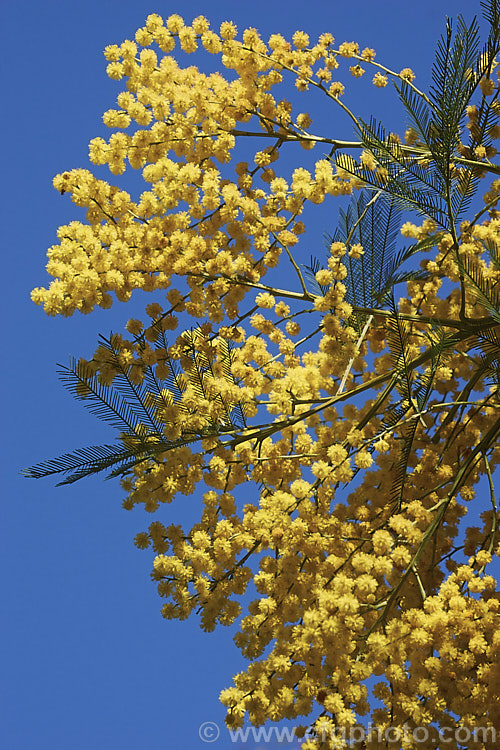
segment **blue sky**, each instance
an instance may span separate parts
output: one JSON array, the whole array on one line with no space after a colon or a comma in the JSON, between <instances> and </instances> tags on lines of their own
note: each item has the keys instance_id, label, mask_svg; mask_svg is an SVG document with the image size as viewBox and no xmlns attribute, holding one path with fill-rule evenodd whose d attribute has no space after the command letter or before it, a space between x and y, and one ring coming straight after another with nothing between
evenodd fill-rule
<instances>
[{"instance_id":1,"label":"blue sky","mask_svg":"<svg viewBox=\"0 0 500 750\"><path fill-rule=\"evenodd\" d=\"M29 481L19 476L20 468L78 447L109 440L111 434L65 392L56 377L56 362L67 363L69 355L91 355L98 334L120 329L132 315L131 306L121 305L83 317L52 320L30 302L29 291L46 283L45 249L56 241L56 227L80 215L51 186L53 174L75 167L88 167L88 140L102 132L101 113L112 105L119 88L105 76L104 45L132 37L149 13L180 13L189 21L201 12L217 26L223 20L233 19L239 27L256 26L265 37L274 32L289 34L300 28L313 36L330 30L339 42L353 40L377 50L379 60L397 69L408 66L425 82L446 14L471 16L480 6L470 0L422 0L416 5L387 0L327 1L274 3L264 0L245 3L185 0L184 5L141 0L88 0L84 3L58 2L17 2L4 5L2 31L4 113L1 119L4 175L2 187L4 274L1 301L5 323L2 372L5 415L2 446L4 489L1 510L6 531L3 538L2 701L5 712L0 729L0 746L8 750L137 750L183 747L187 750L205 747L197 735L202 721L223 722L224 713L218 702L218 693L244 665L227 630L204 634L195 619L183 623L167 622L160 616L160 601L149 578L152 554L136 550L131 540L153 519L138 509L131 514L121 509L122 492L118 484L95 478L70 487L55 489L55 480ZM182 522L196 517L196 496L167 507L162 516ZM401 125L394 97L387 96L383 105L394 126ZM236 746L224 735L210 746L220 750ZM350 131L332 132L332 136L351 137Z\"/></svg>"}]
</instances>

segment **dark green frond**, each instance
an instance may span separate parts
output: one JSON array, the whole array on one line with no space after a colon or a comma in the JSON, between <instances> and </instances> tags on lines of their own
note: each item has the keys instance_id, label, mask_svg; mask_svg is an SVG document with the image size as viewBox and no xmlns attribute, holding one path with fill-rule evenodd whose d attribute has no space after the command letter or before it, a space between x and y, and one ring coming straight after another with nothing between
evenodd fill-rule
<instances>
[{"instance_id":1,"label":"dark green frond","mask_svg":"<svg viewBox=\"0 0 500 750\"><path fill-rule=\"evenodd\" d=\"M317 258L311 256L309 265L303 264L303 267L305 271L305 276L308 283L310 292L317 296L325 296L328 289L328 287L319 284L315 278L318 271L324 267Z\"/></svg>"},{"instance_id":2,"label":"dark green frond","mask_svg":"<svg viewBox=\"0 0 500 750\"><path fill-rule=\"evenodd\" d=\"M113 380L113 391L121 396L127 404L130 411L134 416L135 422L144 424L148 430L153 432L160 436L162 435L161 425L155 420L150 409L145 406L147 395L147 389L143 384L139 385L132 380L130 376L130 367L124 365L120 357L120 350L113 343L113 337L106 338L100 335L100 349L108 352L110 365L116 374Z\"/></svg>"},{"instance_id":3,"label":"dark green frond","mask_svg":"<svg viewBox=\"0 0 500 750\"><path fill-rule=\"evenodd\" d=\"M348 289L347 298L350 303L359 307L375 307L384 287L384 275L388 260L394 256L401 221L401 212L391 198L382 194L371 196L363 190L359 195L352 198L346 212L341 209L339 224L332 240L344 242L349 250L355 244L362 245L364 252L359 258L348 257L344 260L348 270L346 282Z\"/></svg>"},{"instance_id":4,"label":"dark green frond","mask_svg":"<svg viewBox=\"0 0 500 750\"><path fill-rule=\"evenodd\" d=\"M413 153L387 136L383 128L372 119L369 124L361 121L360 133L364 148L372 153L379 165L379 170L372 171L354 163L349 156L338 154L337 165L362 180L373 189L381 189L390 194L401 206L430 217L445 229L450 219L449 208L456 222L469 207L478 187L478 176L472 169L461 167L455 171L449 169L456 155L464 155L461 143L463 126L467 107L482 77L491 73L494 61L499 52L499 29L493 25L485 47L480 51L479 27L475 18L469 27L459 16L455 34L448 19L445 35L438 42L432 74L433 84L428 98L420 94L405 81L396 89L409 117L409 124L418 137L418 146ZM488 134L499 119L484 99L470 133L469 157L475 159L474 150L477 145L488 146L492 142ZM497 9L487 5L489 17L496 18Z\"/></svg>"},{"instance_id":5,"label":"dark green frond","mask_svg":"<svg viewBox=\"0 0 500 750\"><path fill-rule=\"evenodd\" d=\"M144 381L144 385L149 389L158 394L160 401L164 400L164 391L167 390L171 392L175 403L179 403L187 386L187 382L182 373L182 370L179 363L168 355L169 345L163 328L161 324L161 319L153 323L150 330L155 337L152 342L157 352L162 352L164 355L157 358L158 363L164 367L167 371L167 375L161 378L157 378L152 368L147 368L145 372Z\"/></svg>"},{"instance_id":6,"label":"dark green frond","mask_svg":"<svg viewBox=\"0 0 500 750\"><path fill-rule=\"evenodd\" d=\"M433 85L429 93L434 106L432 148L436 163L446 179L452 154L456 151L460 140L460 126L465 116L465 110L475 86L471 73L475 70L479 52L480 35L476 18L468 28L460 15L457 19L457 32L453 34L451 20L447 21L446 33L437 44L436 57L432 72Z\"/></svg>"},{"instance_id":7,"label":"dark green frond","mask_svg":"<svg viewBox=\"0 0 500 750\"><path fill-rule=\"evenodd\" d=\"M188 444L242 429L246 426L244 405L239 402L226 404L221 394L210 392L207 381L215 379L210 342L198 329L181 334L185 344L184 357L184 369L168 356L168 346L163 332L157 331L157 343L165 353L162 369L168 373L165 379L158 378L153 366L145 366L141 385L135 385L119 358L119 351L112 338L101 340L101 351L109 353L109 364L115 375L112 386L103 385L88 364L72 360L70 367L61 367L61 380L76 399L82 400L89 411L120 431L123 446L94 446L70 453L27 469L23 472L25 476L35 478L61 473L71 474L61 484L71 483L81 478L112 468L109 477L121 476L143 461L152 460L163 453ZM224 408L223 414L215 420L207 416L205 428L195 431L187 429L177 438L171 441L167 436L169 423L160 420L161 406L175 405L186 413L188 408L180 402L189 383L198 395L220 401ZM224 378L233 379L231 372L231 350L227 342L221 342L218 349ZM217 354L213 348L213 358Z\"/></svg>"},{"instance_id":8,"label":"dark green frond","mask_svg":"<svg viewBox=\"0 0 500 750\"><path fill-rule=\"evenodd\" d=\"M389 302L395 285L404 282L417 279L424 280L429 275L423 269L406 269L400 268L417 253L435 246L439 240L440 235L427 237L412 245L399 251L396 248L401 220L401 212L392 197L378 193L373 196L363 190L357 195L353 196L346 210L340 209L338 226L332 235L325 234L325 243L328 248L333 241L343 242L349 250L355 244L362 244L364 252L359 258L347 256L344 260L348 270L348 274L344 282L346 286L346 300L355 308L373 309ZM328 288L320 288L314 276L322 266L318 260L311 258L311 265L306 267L306 275L313 289L324 296ZM349 322L360 332L366 320L366 316L360 316L358 309Z\"/></svg>"},{"instance_id":9,"label":"dark green frond","mask_svg":"<svg viewBox=\"0 0 500 750\"><path fill-rule=\"evenodd\" d=\"M392 366L397 378L397 387L404 399L411 403L412 392L412 372L409 363L411 359L409 352L409 332L407 322L401 319L397 313L396 306L392 297L393 316L388 319L387 328L387 343L389 347L391 355Z\"/></svg>"},{"instance_id":10,"label":"dark green frond","mask_svg":"<svg viewBox=\"0 0 500 750\"><path fill-rule=\"evenodd\" d=\"M413 399L417 406L419 411L423 411L427 406L433 387L436 373L438 368L446 357L452 354L447 347L447 341L443 329L436 327L427 334L430 345L429 348L431 355L431 365L424 371L416 374L413 390Z\"/></svg>"},{"instance_id":11,"label":"dark green frond","mask_svg":"<svg viewBox=\"0 0 500 750\"><path fill-rule=\"evenodd\" d=\"M428 272L422 269L404 270L401 268L408 260L421 251L427 250L436 245L439 241L440 235L423 238L418 242L393 254L388 260L383 270L380 288L379 302L387 301L393 289L396 284L412 280L425 280L428 276Z\"/></svg>"},{"instance_id":12,"label":"dark green frond","mask_svg":"<svg viewBox=\"0 0 500 750\"><path fill-rule=\"evenodd\" d=\"M413 382L407 381L405 386L408 390L408 397L404 392L405 400L398 410L393 413L393 426L398 429L397 416L401 422L409 413L411 409L420 413L425 411L432 391L437 368L441 364L443 355L446 350L446 343L443 331L436 327L429 335L430 345L430 350L432 354L431 365L426 371L417 373ZM400 431L401 446L398 460L396 465L393 483L391 491L391 500L399 509L403 499L404 489L408 475L409 462L420 418L415 417L401 426ZM404 332L397 337L404 342Z\"/></svg>"},{"instance_id":13,"label":"dark green frond","mask_svg":"<svg viewBox=\"0 0 500 750\"><path fill-rule=\"evenodd\" d=\"M480 350L480 366L478 372L477 377L484 377L487 385L499 387L500 383L500 335L494 328L480 333L474 348Z\"/></svg>"},{"instance_id":14,"label":"dark green frond","mask_svg":"<svg viewBox=\"0 0 500 750\"><path fill-rule=\"evenodd\" d=\"M346 298L353 306L371 308L377 305L385 289L385 279L387 268L394 257L396 244L399 233L401 214L399 209L391 198L382 194L371 196L365 191L361 191L357 196L353 196L346 211L340 209L338 227L332 236L326 235L327 244L336 241L343 242L349 250L353 245L360 244L363 248L363 254L358 258L347 256L344 261L349 272L345 282L347 287Z\"/></svg>"},{"instance_id":15,"label":"dark green frond","mask_svg":"<svg viewBox=\"0 0 500 750\"><path fill-rule=\"evenodd\" d=\"M195 392L201 398L207 398L206 378L212 376L211 361L207 354L200 348L206 345L206 338L197 329L190 331L185 331L181 336L184 346L183 353L186 358L186 363L183 368L189 381L189 384Z\"/></svg>"},{"instance_id":16,"label":"dark green frond","mask_svg":"<svg viewBox=\"0 0 500 750\"><path fill-rule=\"evenodd\" d=\"M429 146L429 142L431 134L432 111L429 105L422 96L409 86L407 82L404 82L400 85L394 84L399 96L409 116L409 125L415 132L420 143Z\"/></svg>"},{"instance_id":17,"label":"dark green frond","mask_svg":"<svg viewBox=\"0 0 500 750\"><path fill-rule=\"evenodd\" d=\"M382 191L390 197L395 205L405 209L413 210L422 215L430 217L440 226L447 228L447 216L444 198L444 185L441 175L430 165L420 163L422 158L410 153L394 140L387 136L383 127L372 118L369 124L362 122L360 134L364 148L372 153L379 165L377 169L371 170L360 164L356 163L350 155L338 153L336 157L337 167L358 178L374 191Z\"/></svg>"},{"instance_id":18,"label":"dark green frond","mask_svg":"<svg viewBox=\"0 0 500 750\"><path fill-rule=\"evenodd\" d=\"M402 443L398 461L395 467L395 471L394 478L391 490L391 502L395 504L398 509L401 507L405 484L408 477L408 469L410 457L418 425L418 420L414 419L405 424L401 432L401 439Z\"/></svg>"},{"instance_id":19,"label":"dark green frond","mask_svg":"<svg viewBox=\"0 0 500 750\"><path fill-rule=\"evenodd\" d=\"M485 377L485 385L500 388L500 335L495 329L491 329L478 336L476 348L480 350L480 364L478 376Z\"/></svg>"},{"instance_id":20,"label":"dark green frond","mask_svg":"<svg viewBox=\"0 0 500 750\"><path fill-rule=\"evenodd\" d=\"M400 400L395 404L389 405L381 423L385 429L390 428L396 428L399 423L404 419L410 408L409 404L404 405Z\"/></svg>"},{"instance_id":21,"label":"dark green frond","mask_svg":"<svg viewBox=\"0 0 500 750\"><path fill-rule=\"evenodd\" d=\"M485 278L481 268L468 256L459 258L459 266L470 285L477 299L494 319L500 323L500 287L497 283Z\"/></svg>"},{"instance_id":22,"label":"dark green frond","mask_svg":"<svg viewBox=\"0 0 500 750\"><path fill-rule=\"evenodd\" d=\"M471 85L477 88L479 82L483 76L488 76L492 73L496 59L500 49L500 26L497 21L490 26L488 37L480 53L477 57L473 71L475 78L471 81ZM496 10L498 13L498 0L496 0Z\"/></svg>"},{"instance_id":23,"label":"dark green frond","mask_svg":"<svg viewBox=\"0 0 500 750\"><path fill-rule=\"evenodd\" d=\"M247 414L248 412L245 408L245 403L239 402L235 404L231 404L229 411L232 424L239 427L244 428L247 426ZM234 343L230 341L228 343L228 358L226 366L227 369L226 376L228 380L231 379L234 383L234 378L231 371L231 367L234 361Z\"/></svg>"},{"instance_id":24,"label":"dark green frond","mask_svg":"<svg viewBox=\"0 0 500 750\"><path fill-rule=\"evenodd\" d=\"M30 478L40 478L56 474L73 472L56 486L70 484L82 478L96 474L114 466L107 479L123 475L136 465L148 460L152 460L161 454L203 439L212 433L204 431L197 433L190 433L178 439L158 441L154 436L146 435L142 440L128 436L123 436L123 446L102 445L98 446L90 446L35 465L22 471L23 476Z\"/></svg>"},{"instance_id":25,"label":"dark green frond","mask_svg":"<svg viewBox=\"0 0 500 750\"><path fill-rule=\"evenodd\" d=\"M83 401L85 406L91 413L112 426L127 434L135 435L138 419L130 405L114 388L100 383L98 377L93 374L88 365L73 358L69 367L58 365L59 369L58 373L63 384L69 391L75 399Z\"/></svg>"},{"instance_id":26,"label":"dark green frond","mask_svg":"<svg viewBox=\"0 0 500 750\"><path fill-rule=\"evenodd\" d=\"M380 165L389 171L389 181L408 181L424 193L429 192L438 196L442 196L444 183L440 174L433 169L421 164L421 157L416 156L401 147L400 143L388 134L382 124L377 122L373 116L368 124L361 119L361 135L364 146L373 154Z\"/></svg>"},{"instance_id":27,"label":"dark green frond","mask_svg":"<svg viewBox=\"0 0 500 750\"><path fill-rule=\"evenodd\" d=\"M500 395L500 360L488 361L484 358L485 362L484 366L485 378L485 383L487 387L496 389L498 395Z\"/></svg>"},{"instance_id":28,"label":"dark green frond","mask_svg":"<svg viewBox=\"0 0 500 750\"><path fill-rule=\"evenodd\" d=\"M61 473L66 474L72 473L57 485L71 484L81 478L98 473L118 464L121 472L132 460L136 463L145 459L145 452L139 453L136 448L130 449L125 446L107 445L92 446L62 455L58 458L39 463L22 471L23 476L30 478L40 478Z\"/></svg>"},{"instance_id":29,"label":"dark green frond","mask_svg":"<svg viewBox=\"0 0 500 750\"><path fill-rule=\"evenodd\" d=\"M460 169L458 176L452 180L452 188L450 202L455 221L459 219L461 215L470 208L473 199L477 191L479 183L479 179L471 169Z\"/></svg>"},{"instance_id":30,"label":"dark green frond","mask_svg":"<svg viewBox=\"0 0 500 750\"><path fill-rule=\"evenodd\" d=\"M457 31L453 36L451 22L447 23L446 35L442 37L437 46L436 59L432 73L434 84L429 93L434 104L433 113L429 123L429 137L427 144L448 187L450 204L455 220L469 207L478 185L478 177L469 169L461 169L458 175L450 173L450 164L459 147L467 107L482 78L491 74L495 59L500 50L498 25L492 25L488 39L483 49L479 48L479 28L475 18L468 28L460 15L457 20ZM498 119L484 98L470 133L469 151L473 159L476 145L488 146L490 142L489 131ZM490 18L495 18L498 9L488 4Z\"/></svg>"},{"instance_id":31,"label":"dark green frond","mask_svg":"<svg viewBox=\"0 0 500 750\"><path fill-rule=\"evenodd\" d=\"M500 5L499 0L481 0L480 5L484 19L493 27L500 28Z\"/></svg>"},{"instance_id":32,"label":"dark green frond","mask_svg":"<svg viewBox=\"0 0 500 750\"><path fill-rule=\"evenodd\" d=\"M365 187L375 192L382 190L390 195L398 206L404 210L414 211L423 216L433 219L440 226L445 227L446 215L442 206L442 202L428 191L424 193L401 180L381 178L377 173L369 170L361 165L355 164L350 156L338 153L336 160L337 167L354 176L363 182Z\"/></svg>"}]
</instances>

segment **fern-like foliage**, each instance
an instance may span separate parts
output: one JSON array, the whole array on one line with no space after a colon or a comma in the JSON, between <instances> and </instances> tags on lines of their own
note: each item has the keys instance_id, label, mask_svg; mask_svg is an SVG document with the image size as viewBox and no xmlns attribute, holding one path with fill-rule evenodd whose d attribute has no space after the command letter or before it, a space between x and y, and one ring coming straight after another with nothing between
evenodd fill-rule
<instances>
[{"instance_id":1,"label":"fern-like foliage","mask_svg":"<svg viewBox=\"0 0 500 750\"><path fill-rule=\"evenodd\" d=\"M500 3L496 0L481 0L480 5L482 12L483 16L491 28L500 29Z\"/></svg>"},{"instance_id":2,"label":"fern-like foliage","mask_svg":"<svg viewBox=\"0 0 500 750\"><path fill-rule=\"evenodd\" d=\"M393 296L390 303L393 310L393 317L388 320L387 331L387 342L390 350L392 366L396 379L396 385L403 399L410 404L412 399L412 381L413 377L411 369L409 365L411 358L409 351L409 324L400 318L397 311L395 302Z\"/></svg>"},{"instance_id":3,"label":"fern-like foliage","mask_svg":"<svg viewBox=\"0 0 500 750\"><path fill-rule=\"evenodd\" d=\"M123 444L92 446L65 454L55 459L42 462L24 470L22 474L29 478L40 478L56 474L69 474L66 478L56 484L59 486L73 483L82 478L93 475L114 467L112 472L108 475L108 479L125 473L135 466L146 460L150 460L157 454L180 446L186 441L173 441L162 443L156 443L150 442L146 439L133 442L123 438Z\"/></svg>"},{"instance_id":4,"label":"fern-like foliage","mask_svg":"<svg viewBox=\"0 0 500 750\"><path fill-rule=\"evenodd\" d=\"M338 227L329 241L342 241L349 249L356 244L361 244L364 251L360 257L348 257L344 260L348 270L348 300L357 306L370 308L375 306L386 288L385 272L388 258L394 256L398 236L401 224L401 212L394 202L382 195L371 197L367 191L363 191L350 201L347 211L340 210L340 218Z\"/></svg>"},{"instance_id":5,"label":"fern-like foliage","mask_svg":"<svg viewBox=\"0 0 500 750\"><path fill-rule=\"evenodd\" d=\"M381 289L377 297L377 301L381 303L389 300L392 290L397 284L413 280L419 280L423 281L428 278L428 273L421 269L406 270L402 267L407 261L418 253L429 249L435 246L439 242L440 235L425 237L414 244L400 250L388 258L385 264Z\"/></svg>"},{"instance_id":6,"label":"fern-like foliage","mask_svg":"<svg viewBox=\"0 0 500 750\"><path fill-rule=\"evenodd\" d=\"M481 331L478 335L475 347L480 351L480 364L478 367L478 376L484 377L486 385L498 390L500 394L500 335L495 328Z\"/></svg>"},{"instance_id":7,"label":"fern-like foliage","mask_svg":"<svg viewBox=\"0 0 500 750\"><path fill-rule=\"evenodd\" d=\"M419 414L423 413L428 405L429 400L433 391L434 381L438 367L442 365L447 353L451 355L450 345L441 329L436 326L428 333L431 361L430 365L425 371L417 373L412 383L408 383L408 389L409 399L403 403L409 407L404 416L412 409ZM417 431L421 417L414 418L406 422L401 430L401 447L397 464L395 470L391 493L391 500L399 510L402 504L405 486L408 476L409 463L412 452Z\"/></svg>"},{"instance_id":8,"label":"fern-like foliage","mask_svg":"<svg viewBox=\"0 0 500 750\"><path fill-rule=\"evenodd\" d=\"M437 167L445 180L449 167L451 156L456 150L460 141L460 127L465 116L465 109L477 84L475 77L480 42L479 29L476 18L468 28L462 17L457 17L457 34L453 34L451 20L447 20L446 31L437 44L435 61L432 71L433 84L430 89L430 99L433 105L426 141L430 149Z\"/></svg>"},{"instance_id":9,"label":"fern-like foliage","mask_svg":"<svg viewBox=\"0 0 500 750\"><path fill-rule=\"evenodd\" d=\"M372 117L369 123L360 120L360 135L363 147L373 155L378 165L376 169L371 169L362 164L357 164L351 155L339 153L336 158L337 167L363 181L366 186L377 192L381 190L390 196L400 208L414 211L432 219L442 228L446 228L448 219L445 190L445 185L441 176L437 171L432 169L428 163L409 151L387 133L384 127Z\"/></svg>"},{"instance_id":10,"label":"fern-like foliage","mask_svg":"<svg viewBox=\"0 0 500 750\"><path fill-rule=\"evenodd\" d=\"M402 267L413 256L419 252L435 245L437 241L436 237L429 237L397 252L396 248L401 222L401 212L395 201L389 196L378 193L374 198L365 190L352 197L346 210L340 209L338 226L332 235L325 234L325 243L328 248L334 240L343 242L349 250L355 245L360 244L363 248L363 254L358 257L353 257L348 254L343 260L347 268L348 274L344 282L346 286L346 300L356 309L349 323L361 331L367 316L361 310L378 308L387 303L396 284L416 279L424 280L428 274L421 269L406 270ZM322 266L318 259L312 258L309 265L304 265L305 273L311 292L320 296L326 294L328 288L317 283L315 276Z\"/></svg>"},{"instance_id":11,"label":"fern-like foliage","mask_svg":"<svg viewBox=\"0 0 500 750\"><path fill-rule=\"evenodd\" d=\"M234 429L236 424L239 428L245 427L245 418L244 405L240 402L228 402L218 393L214 396L209 386L217 375L214 369L214 360L210 353L209 341L199 328L182 333L182 338L184 342L184 356L186 360L184 371L190 384L201 398L206 398L210 400L214 400L223 407L222 415L216 423L212 422L210 428L216 430L223 426L229 429ZM232 355L232 350L227 340L218 339L219 358L218 363L220 367L222 377L229 382L233 382L233 377L231 373Z\"/></svg>"},{"instance_id":12,"label":"fern-like foliage","mask_svg":"<svg viewBox=\"0 0 500 750\"><path fill-rule=\"evenodd\" d=\"M396 284L414 279L425 279L428 275L422 270L403 270L402 267L413 255L436 244L436 237L427 238L400 251L395 251L400 232L401 220L401 212L395 201L388 196L381 194L371 198L367 191L362 191L357 195L353 196L346 212L340 209L339 224L332 237L327 235L328 246L333 241L344 241L349 251L354 244L362 244L363 254L359 257L348 256L344 261L347 265L348 275L346 281L347 290L346 299L355 307L375 308L386 302L393 288Z\"/></svg>"},{"instance_id":13,"label":"fern-like foliage","mask_svg":"<svg viewBox=\"0 0 500 750\"><path fill-rule=\"evenodd\" d=\"M207 337L198 329L181 334L183 367L168 355L168 346L163 329L158 325L152 330L155 345L161 354L161 378L154 365L145 365L140 385L133 379L130 365L125 365L120 355L120 340L112 336L108 339L101 337L100 347L101 365L113 370L113 385L102 383L100 377L89 363L72 360L68 367L62 367L59 373L63 383L76 400L81 400L91 413L120 431L120 442L116 445L91 446L36 465L22 471L26 477L37 478L61 473L70 475L58 484L69 484L79 479L113 468L108 478L122 475L140 463L157 458L160 454L206 438L244 429L246 425L244 405L238 401L227 403L213 388L216 376L214 361L217 360L220 376L234 383L231 373L232 351L226 340L218 341L217 357L213 354ZM219 401L218 418L206 416L203 426L198 429L184 429L180 436L169 437L169 422L161 417L166 407L175 407L180 414L189 414L190 410L183 402L183 396L190 387L199 398ZM145 347L145 342L138 340L139 351Z\"/></svg>"},{"instance_id":14,"label":"fern-like foliage","mask_svg":"<svg viewBox=\"0 0 500 750\"><path fill-rule=\"evenodd\" d=\"M431 218L444 229L457 221L469 207L478 185L478 172L471 168L450 169L456 159L465 156L477 164L474 149L478 144L487 148L492 143L489 134L498 120L498 113L484 98L475 116L474 127L470 128L468 145L464 147L464 122L468 107L481 79L490 75L496 58L500 51L500 30L497 23L491 23L489 36L485 46L481 49L478 23L475 18L469 27L460 15L457 20L457 31L453 33L451 21L447 21L446 31L437 44L435 63L432 70L433 84L427 97L406 81L396 86L400 99L406 110L410 126L418 139L415 147L404 147L373 118L368 123L359 119L359 131L364 148L374 156L378 168L370 169L356 162L349 154L336 155L337 166L360 179L373 190L382 190L401 206ZM482 6L486 19L497 19L499 14L498 2L491 0Z\"/></svg>"},{"instance_id":15,"label":"fern-like foliage","mask_svg":"<svg viewBox=\"0 0 500 750\"><path fill-rule=\"evenodd\" d=\"M150 432L158 437L162 437L161 427L141 400L145 398L145 391L134 386L129 381L127 370L120 365L120 370L116 375L113 387L103 384L88 363L79 361L73 358L67 367L60 365L58 373L61 381L66 388L76 400L83 401L85 406L92 414L124 434L130 436L139 437L138 424L146 423ZM127 392L130 386L130 393Z\"/></svg>"},{"instance_id":16,"label":"fern-like foliage","mask_svg":"<svg viewBox=\"0 0 500 750\"><path fill-rule=\"evenodd\" d=\"M472 290L477 300L488 312L491 317L500 324L500 286L497 282L485 277L483 270L476 260L467 255L463 255L458 259L458 263L466 282ZM492 255L495 259L494 265L498 264L498 257Z\"/></svg>"},{"instance_id":17,"label":"fern-like foliage","mask_svg":"<svg viewBox=\"0 0 500 750\"><path fill-rule=\"evenodd\" d=\"M327 286L319 284L316 279L317 272L325 267L318 258L311 256L310 263L303 265L305 278L308 280L309 291L317 296L325 296L328 290Z\"/></svg>"}]
</instances>

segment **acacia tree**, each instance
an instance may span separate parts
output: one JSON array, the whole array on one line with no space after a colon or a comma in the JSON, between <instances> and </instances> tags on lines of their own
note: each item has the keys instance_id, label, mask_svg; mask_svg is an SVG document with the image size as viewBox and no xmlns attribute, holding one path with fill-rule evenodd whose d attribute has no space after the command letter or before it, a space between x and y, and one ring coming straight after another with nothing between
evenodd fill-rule
<instances>
[{"instance_id":1,"label":"acacia tree","mask_svg":"<svg viewBox=\"0 0 500 750\"><path fill-rule=\"evenodd\" d=\"M487 568L500 550L494 471L499 462L500 310L500 167L491 162L500 133L498 69L500 2L485 0L481 5L490 33L482 46L477 22L449 22L437 48L429 93L419 90L408 67L398 73L375 61L375 51L323 34L314 45L301 30L288 41L276 33L265 43L254 28L245 30L240 41L230 21L214 33L203 16L186 25L181 17L150 15L134 40L105 48L109 77L127 84L103 120L115 132L90 142L90 160L120 176L130 164L149 186L137 197L82 168L58 175L53 184L87 212L84 220L61 226L46 269L56 280L32 296L51 315L81 313L130 299L135 288L157 293L146 309L147 321L129 320L126 333L103 338L93 356L62 369L62 378L74 396L120 431L116 444L85 448L26 470L31 478L66 472L63 484L106 469L121 479L127 510L138 504L163 515L135 538L138 547L155 551L153 573L167 619L199 614L204 629L240 622L235 641L250 664L221 695L229 727L298 718L310 727L304 749L334 746L334 734L366 717L379 727L500 727L499 591ZM393 82L409 123L400 137L375 120L365 122L343 102L345 79L370 71L377 88ZM338 198L340 220L324 254L310 260L304 246L315 205ZM316 93L346 116L347 132L316 135L309 112L297 111L284 95L299 101ZM200 503L200 520L190 530L168 524L167 504L180 494ZM227 74L180 66L172 54L178 44L179 58L200 48L216 57ZM424 743L409 733L403 747L437 747L433 734ZM469 506L482 518L478 528L462 522ZM291 169L281 154L296 147L295 162L309 164ZM494 748L495 736L488 732L481 747ZM446 748L474 744L454 737ZM379 739L368 737L365 747L380 747ZM371 698L367 680L379 676ZM315 145L323 154L315 161L309 152ZM473 200L483 185L484 204ZM487 490L475 497L479 480Z\"/></svg>"}]
</instances>

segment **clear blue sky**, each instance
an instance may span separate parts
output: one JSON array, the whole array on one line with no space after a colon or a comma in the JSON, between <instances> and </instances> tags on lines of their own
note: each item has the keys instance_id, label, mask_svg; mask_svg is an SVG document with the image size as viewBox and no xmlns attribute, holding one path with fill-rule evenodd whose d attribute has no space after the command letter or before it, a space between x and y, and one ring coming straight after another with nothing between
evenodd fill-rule
<instances>
[{"instance_id":1,"label":"clear blue sky","mask_svg":"<svg viewBox=\"0 0 500 750\"><path fill-rule=\"evenodd\" d=\"M66 488L55 488L54 480L28 481L17 474L22 467L84 445L110 440L110 433L63 390L56 377L56 362L66 363L70 354L85 356L93 351L98 333L118 330L131 315L130 307L117 305L111 311L65 319L50 319L28 299L32 287L46 284L45 251L55 240L56 227L80 215L51 187L52 175L65 169L88 166L88 140L101 132L101 113L113 104L118 87L105 76L104 45L130 38L149 13L180 13L189 21L201 12L218 25L222 20L233 19L240 28L255 26L266 36L273 32L291 33L299 28L314 35L330 30L338 41L353 40L376 48L380 60L397 69L410 66L424 81L432 63L435 42L444 27L444 17L462 12L470 18L480 5L473 0L424 0L408 5L395 0L317 0L313 2L254 0L242 3L210 0L163 3L152 0L23 1L4 3L2 29L2 190L3 304L2 385L4 420L2 453L5 482L1 507L5 530L2 542L2 705L5 713L0 725L0 746L6 750L140 750L176 747L188 750L205 747L197 735L201 721L224 722L217 696L243 664L227 630L204 634L195 619L181 623L164 621L160 614L161 603L149 578L152 556L133 547L132 538L153 519L140 511L124 512L120 485L97 478ZM196 516L197 498L192 496L164 509L162 517L180 522ZM234 747L225 736L210 746L219 750ZM387 96L387 117L398 117L392 109Z\"/></svg>"}]
</instances>

